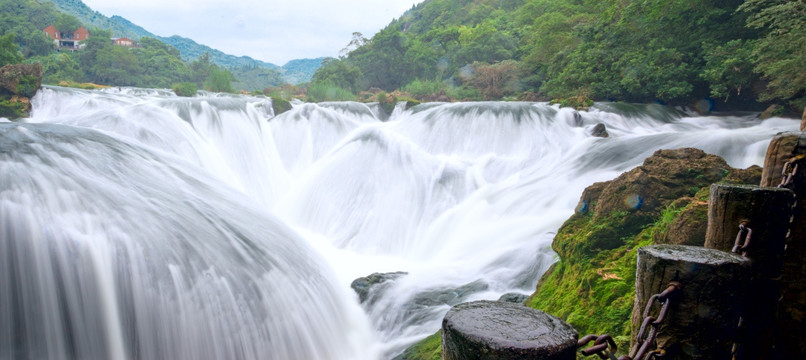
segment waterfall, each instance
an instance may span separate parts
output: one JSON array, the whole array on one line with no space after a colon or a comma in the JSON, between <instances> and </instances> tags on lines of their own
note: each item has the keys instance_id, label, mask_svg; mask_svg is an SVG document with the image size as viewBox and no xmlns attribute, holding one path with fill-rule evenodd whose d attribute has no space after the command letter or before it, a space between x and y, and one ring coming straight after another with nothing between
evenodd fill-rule
<instances>
[{"instance_id":1,"label":"waterfall","mask_svg":"<svg viewBox=\"0 0 806 360\"><path fill-rule=\"evenodd\" d=\"M0 123L0 358L171 358L372 359L393 357L414 342L436 331L447 308L465 300L496 299L505 293L531 294L540 275L556 260L550 246L554 232L570 216L583 189L594 182L612 179L661 148L696 147L724 157L734 168L761 164L769 140L778 132L798 129L797 120L777 118L761 121L753 114L703 116L659 105L601 103L582 113L542 103L480 103L424 104L407 110L401 106L384 122L377 118L377 110L360 103L294 104L292 111L274 117L267 97L209 94L183 99L167 91L128 88L94 91L46 87L33 100L33 117L18 123ZM351 280L376 272L405 272L372 292L372 301L361 306L349 287ZM611 137L591 137L592 126L604 123Z\"/></svg>"}]
</instances>

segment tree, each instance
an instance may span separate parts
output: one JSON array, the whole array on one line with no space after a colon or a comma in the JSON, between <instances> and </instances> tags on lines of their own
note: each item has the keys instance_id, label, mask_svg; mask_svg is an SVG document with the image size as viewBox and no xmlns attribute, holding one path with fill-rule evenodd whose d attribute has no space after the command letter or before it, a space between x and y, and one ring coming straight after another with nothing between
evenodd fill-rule
<instances>
[{"instance_id":1,"label":"tree","mask_svg":"<svg viewBox=\"0 0 806 360\"><path fill-rule=\"evenodd\" d=\"M19 34L22 34L18 40L20 44L20 49L24 57L39 56L43 56L48 54L54 50L54 41L42 31L36 29L28 31L23 30L20 28Z\"/></svg>"},{"instance_id":2,"label":"tree","mask_svg":"<svg viewBox=\"0 0 806 360\"><path fill-rule=\"evenodd\" d=\"M523 72L518 62L514 60L506 60L495 64L477 63L472 64L473 71L473 75L469 82L473 86L479 90L486 100L496 100L519 91L521 87L518 80L522 77Z\"/></svg>"},{"instance_id":3,"label":"tree","mask_svg":"<svg viewBox=\"0 0 806 360\"><path fill-rule=\"evenodd\" d=\"M7 34L0 36L0 66L11 64L21 63L23 60L23 58L19 51L18 45L14 41L15 35L12 33L7 33Z\"/></svg>"},{"instance_id":4,"label":"tree","mask_svg":"<svg viewBox=\"0 0 806 360\"><path fill-rule=\"evenodd\" d=\"M776 0L748 0L738 9L749 14L747 25L752 28L764 30L764 35L756 41L752 54L755 62L755 70L761 74L769 81L767 90L758 97L763 101L777 99L786 100L806 95L806 73L802 70L806 69L806 4L802 1Z\"/></svg>"},{"instance_id":5,"label":"tree","mask_svg":"<svg viewBox=\"0 0 806 360\"><path fill-rule=\"evenodd\" d=\"M314 74L310 83L318 83L327 82L332 85L350 90L354 93L358 92L358 82L362 74L358 67L350 64L346 61L332 58L328 58L323 61L321 65Z\"/></svg>"},{"instance_id":6,"label":"tree","mask_svg":"<svg viewBox=\"0 0 806 360\"><path fill-rule=\"evenodd\" d=\"M233 77L231 73L225 69L221 69L217 66L213 65L213 68L211 68L208 78L205 80L204 85L205 89L216 92L234 92L231 84Z\"/></svg>"},{"instance_id":7,"label":"tree","mask_svg":"<svg viewBox=\"0 0 806 360\"><path fill-rule=\"evenodd\" d=\"M750 87L755 77L752 59L752 41L734 40L722 45L713 47L705 56L706 64L702 76L709 84L711 97L722 98L726 103L733 96L737 97L750 94Z\"/></svg>"},{"instance_id":8,"label":"tree","mask_svg":"<svg viewBox=\"0 0 806 360\"><path fill-rule=\"evenodd\" d=\"M80 22L74 16L63 14L58 19L54 27L60 32L64 34L68 34L72 35L76 30L82 26Z\"/></svg>"},{"instance_id":9,"label":"tree","mask_svg":"<svg viewBox=\"0 0 806 360\"><path fill-rule=\"evenodd\" d=\"M191 77L190 81L195 82L199 87L203 87L204 82L210 75L211 70L217 65L212 64L210 54L206 52L194 61L190 63L189 68L190 66Z\"/></svg>"}]
</instances>

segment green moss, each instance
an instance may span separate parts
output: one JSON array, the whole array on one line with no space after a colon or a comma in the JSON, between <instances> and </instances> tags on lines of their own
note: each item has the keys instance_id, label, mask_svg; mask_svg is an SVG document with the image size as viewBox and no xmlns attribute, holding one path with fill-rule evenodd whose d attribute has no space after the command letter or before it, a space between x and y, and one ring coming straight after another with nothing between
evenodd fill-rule
<instances>
[{"instance_id":1,"label":"green moss","mask_svg":"<svg viewBox=\"0 0 806 360\"><path fill-rule=\"evenodd\" d=\"M27 104L20 102L16 102L9 100L0 100L0 117L4 117L10 119L15 119L25 117L27 116L26 112Z\"/></svg>"},{"instance_id":2,"label":"green moss","mask_svg":"<svg viewBox=\"0 0 806 360\"><path fill-rule=\"evenodd\" d=\"M665 230L683 209L669 205L653 223L632 235L619 237L620 245L609 249L590 252L588 245L594 236L601 236L603 229L617 227L631 217L631 214L617 213L595 220L591 214L577 214L567 221L559 231L553 245L561 255L561 261L541 279L536 292L527 301L528 306L544 311L559 317L575 327L581 335L590 334L608 334L614 337L620 349L627 349L630 331L630 320L635 292L635 272L638 248L653 244L654 233Z\"/></svg>"},{"instance_id":3,"label":"green moss","mask_svg":"<svg viewBox=\"0 0 806 360\"><path fill-rule=\"evenodd\" d=\"M441 331L438 331L434 334L429 336L423 340L410 347L400 355L394 358L396 360L442 360L441 347Z\"/></svg>"},{"instance_id":4,"label":"green moss","mask_svg":"<svg viewBox=\"0 0 806 360\"><path fill-rule=\"evenodd\" d=\"M40 82L41 78L36 76L30 75L22 75L18 81L17 93L22 96L30 98L34 96L38 89Z\"/></svg>"}]
</instances>

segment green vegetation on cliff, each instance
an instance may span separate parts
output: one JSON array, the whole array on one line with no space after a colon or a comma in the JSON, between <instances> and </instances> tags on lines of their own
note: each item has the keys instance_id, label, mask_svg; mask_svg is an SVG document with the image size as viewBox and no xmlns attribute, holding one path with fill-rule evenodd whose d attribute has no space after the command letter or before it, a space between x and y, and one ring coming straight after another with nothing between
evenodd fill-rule
<instances>
[{"instance_id":1,"label":"green vegetation on cliff","mask_svg":"<svg viewBox=\"0 0 806 360\"><path fill-rule=\"evenodd\" d=\"M644 164L612 180L591 185L583 193L576 213L563 224L554 239L552 246L560 258L541 278L533 295L526 301L527 305L559 317L575 327L582 334L609 334L615 338L621 349L626 349L629 342L630 320L635 292L635 273L638 248L652 244L665 243L703 246L704 242L710 184L717 182L744 183L759 183L762 169L756 166L743 170L730 168L723 159L696 149L661 150L645 160ZM398 359L419 360L435 360L440 358L440 333L438 332L406 350Z\"/></svg>"},{"instance_id":2,"label":"green vegetation on cliff","mask_svg":"<svg viewBox=\"0 0 806 360\"><path fill-rule=\"evenodd\" d=\"M806 96L806 81L804 77L806 6L803 2L780 0L731 0L725 1L651 0L647 1L589 0L507 0L501 1L425 0L369 39L356 33L341 58L329 61L331 66L320 68L334 78L333 69L361 76L339 87L354 92L377 88L387 91L409 88L416 84L433 84L430 96L475 90L472 99L504 99L518 97L525 100L580 97L602 100L645 102L657 101L686 104L705 98L746 106L755 100L800 103Z\"/></svg>"},{"instance_id":3,"label":"green vegetation on cliff","mask_svg":"<svg viewBox=\"0 0 806 360\"><path fill-rule=\"evenodd\" d=\"M552 244L560 259L541 279L533 296L527 301L527 305L547 312L566 320L582 334L611 334L622 349L629 343L630 320L635 292L635 272L638 248L657 243L668 243L703 246L704 241L710 183L724 181L738 183L759 183L760 168L756 167L746 170L732 169L720 158L692 149L658 151L640 167L634 169L609 182L594 184L583 193L578 210L559 230Z\"/></svg>"}]
</instances>

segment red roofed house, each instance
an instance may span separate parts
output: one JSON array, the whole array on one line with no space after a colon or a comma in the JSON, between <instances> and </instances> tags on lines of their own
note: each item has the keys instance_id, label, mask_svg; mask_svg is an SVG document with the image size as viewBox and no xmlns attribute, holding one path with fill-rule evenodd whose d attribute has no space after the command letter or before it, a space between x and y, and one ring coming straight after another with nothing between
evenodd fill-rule
<instances>
[{"instance_id":1,"label":"red roofed house","mask_svg":"<svg viewBox=\"0 0 806 360\"><path fill-rule=\"evenodd\" d=\"M52 25L50 25L43 30L48 36L52 38L59 49L77 50L78 49L83 48L84 44L81 43L89 38L90 34L83 26L79 28L72 33L61 33Z\"/></svg>"},{"instance_id":2,"label":"red roofed house","mask_svg":"<svg viewBox=\"0 0 806 360\"><path fill-rule=\"evenodd\" d=\"M133 40L123 37L121 38L112 38L113 44L118 46L129 47L135 47L135 44Z\"/></svg>"}]
</instances>

